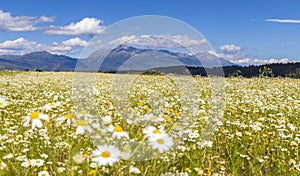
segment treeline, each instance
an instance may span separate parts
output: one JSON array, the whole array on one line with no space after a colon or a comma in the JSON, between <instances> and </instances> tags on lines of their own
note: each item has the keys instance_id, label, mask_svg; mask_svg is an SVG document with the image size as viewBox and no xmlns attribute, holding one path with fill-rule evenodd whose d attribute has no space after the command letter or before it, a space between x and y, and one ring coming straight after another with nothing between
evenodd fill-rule
<instances>
[{"instance_id":1,"label":"treeline","mask_svg":"<svg viewBox=\"0 0 300 176\"><path fill-rule=\"evenodd\" d=\"M208 75L216 75L228 77L245 77L249 78L254 77L285 77L300 78L300 62L295 62L293 63L279 63L269 64L257 66L258 65L242 66L231 66L217 67L211 68L183 66L163 67L153 69L146 71L140 71L130 70L122 71L98 71L104 73L131 73L135 74L136 73L152 75L160 75L165 73L178 74L207 76ZM27 71L34 71L41 72L46 70L34 69L36 70L24 70ZM52 71L58 71L57 69ZM68 71L74 71L73 69Z\"/></svg>"},{"instance_id":2,"label":"treeline","mask_svg":"<svg viewBox=\"0 0 300 176\"><path fill-rule=\"evenodd\" d=\"M212 75L218 75L228 77L248 77L246 78L255 77L285 77L300 78L300 62L297 63L284 63L286 64L280 63L263 65L257 66L258 65L242 66L226 66L221 68L219 67L210 68L196 67L186 67L182 66L174 67L167 67L152 69L146 73L153 74L156 72L165 73L184 74L199 75L203 76Z\"/></svg>"}]
</instances>

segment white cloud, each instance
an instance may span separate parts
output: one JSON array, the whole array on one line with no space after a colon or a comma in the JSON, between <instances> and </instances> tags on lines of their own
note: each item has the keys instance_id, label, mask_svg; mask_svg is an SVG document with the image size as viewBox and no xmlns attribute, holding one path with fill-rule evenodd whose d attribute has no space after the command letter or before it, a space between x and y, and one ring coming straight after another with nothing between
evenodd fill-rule
<instances>
[{"instance_id":1,"label":"white cloud","mask_svg":"<svg viewBox=\"0 0 300 176\"><path fill-rule=\"evenodd\" d=\"M149 47L160 48L172 48L172 49L176 48L193 47L203 45L208 43L205 39L200 40L196 40L190 39L185 35L173 35L175 36L169 35L143 35L139 36L133 35L125 35L121 37L114 40L109 43L111 45L117 45L121 44L136 45Z\"/></svg>"},{"instance_id":2,"label":"white cloud","mask_svg":"<svg viewBox=\"0 0 300 176\"><path fill-rule=\"evenodd\" d=\"M276 59L272 58L270 59L261 60L259 59L255 59L252 61L256 64L260 64L258 65L262 64L266 64L279 63L288 63L290 61L289 58Z\"/></svg>"},{"instance_id":3,"label":"white cloud","mask_svg":"<svg viewBox=\"0 0 300 176\"><path fill-rule=\"evenodd\" d=\"M300 23L300 20L288 19L266 19L265 21L269 22L282 23Z\"/></svg>"},{"instance_id":4,"label":"white cloud","mask_svg":"<svg viewBox=\"0 0 300 176\"><path fill-rule=\"evenodd\" d=\"M238 59L233 61L234 63L241 64L247 64L251 63L251 59L249 58L245 58L243 59Z\"/></svg>"},{"instance_id":5,"label":"white cloud","mask_svg":"<svg viewBox=\"0 0 300 176\"><path fill-rule=\"evenodd\" d=\"M67 46L71 46L75 47L78 46L83 47L87 46L88 42L84 40L79 39L81 38L76 37L74 38L72 38L68 40L62 42L63 45Z\"/></svg>"},{"instance_id":6,"label":"white cloud","mask_svg":"<svg viewBox=\"0 0 300 176\"><path fill-rule=\"evenodd\" d=\"M37 21L40 23L47 23L54 22L54 17L41 16Z\"/></svg>"},{"instance_id":7,"label":"white cloud","mask_svg":"<svg viewBox=\"0 0 300 176\"><path fill-rule=\"evenodd\" d=\"M36 42L30 41L27 40L21 37L15 40L8 40L1 43L0 44L0 54L21 54L33 52L38 51L47 51L51 53L58 54L73 54L79 52L82 47L86 46L88 42L79 38L78 37L63 41L61 43L53 42L52 45L41 44Z\"/></svg>"},{"instance_id":8,"label":"white cloud","mask_svg":"<svg viewBox=\"0 0 300 176\"><path fill-rule=\"evenodd\" d=\"M219 51L220 49L223 53L230 54L234 54L240 51L241 51L241 47L231 44L229 45L224 45L219 47Z\"/></svg>"},{"instance_id":9,"label":"white cloud","mask_svg":"<svg viewBox=\"0 0 300 176\"><path fill-rule=\"evenodd\" d=\"M14 50L0 49L0 55L9 54L13 54L16 52Z\"/></svg>"},{"instance_id":10,"label":"white cloud","mask_svg":"<svg viewBox=\"0 0 300 176\"><path fill-rule=\"evenodd\" d=\"M53 22L55 18L51 17L41 16L42 17L23 16L12 16L9 12L5 12L2 10L0 10L0 31L13 31L17 32L28 31L34 31L39 29L36 25L40 23Z\"/></svg>"},{"instance_id":11,"label":"white cloud","mask_svg":"<svg viewBox=\"0 0 300 176\"><path fill-rule=\"evenodd\" d=\"M231 44L229 45L224 45L219 47L220 53L212 52L209 53L213 54L218 57L228 60L233 63L241 65L260 65L264 64L281 63L285 63L290 62L289 58L285 58L277 59L273 58L267 59L256 59L248 55L243 52L241 47L236 45Z\"/></svg>"},{"instance_id":12,"label":"white cloud","mask_svg":"<svg viewBox=\"0 0 300 176\"><path fill-rule=\"evenodd\" d=\"M208 53L217 57L222 57L223 55L214 51L215 50L209 50Z\"/></svg>"},{"instance_id":13,"label":"white cloud","mask_svg":"<svg viewBox=\"0 0 300 176\"><path fill-rule=\"evenodd\" d=\"M49 29L46 30L45 33L51 35L89 35L102 34L105 30L105 26L101 25L103 24L103 21L100 20L95 18L85 18L80 21L75 23L73 22L70 24L66 26L50 26Z\"/></svg>"},{"instance_id":14,"label":"white cloud","mask_svg":"<svg viewBox=\"0 0 300 176\"><path fill-rule=\"evenodd\" d=\"M61 44L56 45L52 45L38 44L38 46L37 44L33 50L28 50L27 53L37 51L45 51L55 54L68 54L73 53L73 48L71 46L59 45Z\"/></svg>"},{"instance_id":15,"label":"white cloud","mask_svg":"<svg viewBox=\"0 0 300 176\"><path fill-rule=\"evenodd\" d=\"M7 40L1 43L0 44L0 49L9 50L21 50L33 47L36 43L37 42L32 42L25 39L21 37L22 38L19 38L15 40Z\"/></svg>"},{"instance_id":16,"label":"white cloud","mask_svg":"<svg viewBox=\"0 0 300 176\"><path fill-rule=\"evenodd\" d=\"M227 60L233 63L237 64L246 65L251 62L251 58L242 52L242 48L239 46L233 44L229 44L227 45L223 45L219 47L219 53L214 54L216 55L216 56Z\"/></svg>"}]
</instances>

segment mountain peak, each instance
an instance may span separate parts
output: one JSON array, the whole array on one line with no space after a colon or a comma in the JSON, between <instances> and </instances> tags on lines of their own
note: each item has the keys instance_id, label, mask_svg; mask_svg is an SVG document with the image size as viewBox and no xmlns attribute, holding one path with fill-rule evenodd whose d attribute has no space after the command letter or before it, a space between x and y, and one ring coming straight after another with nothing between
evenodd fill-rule
<instances>
[{"instance_id":1,"label":"mountain peak","mask_svg":"<svg viewBox=\"0 0 300 176\"><path fill-rule=\"evenodd\" d=\"M34 52L26 54L24 55L54 55L46 51L37 51L35 52Z\"/></svg>"},{"instance_id":2,"label":"mountain peak","mask_svg":"<svg viewBox=\"0 0 300 176\"><path fill-rule=\"evenodd\" d=\"M113 51L128 51L130 52L136 50L138 49L136 48L126 44L121 44L119 45L112 50Z\"/></svg>"}]
</instances>

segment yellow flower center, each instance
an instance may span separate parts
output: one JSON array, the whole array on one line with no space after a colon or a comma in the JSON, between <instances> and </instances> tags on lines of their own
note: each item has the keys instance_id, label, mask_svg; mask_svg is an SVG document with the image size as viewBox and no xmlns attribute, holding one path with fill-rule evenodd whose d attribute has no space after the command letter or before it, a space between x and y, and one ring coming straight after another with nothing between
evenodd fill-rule
<instances>
[{"instance_id":1,"label":"yellow flower center","mask_svg":"<svg viewBox=\"0 0 300 176\"><path fill-rule=\"evenodd\" d=\"M155 121L157 118L154 116L153 115L150 119L150 120Z\"/></svg>"},{"instance_id":2,"label":"yellow flower center","mask_svg":"<svg viewBox=\"0 0 300 176\"><path fill-rule=\"evenodd\" d=\"M2 102L0 102L0 106L3 106L5 104Z\"/></svg>"},{"instance_id":3,"label":"yellow flower center","mask_svg":"<svg viewBox=\"0 0 300 176\"><path fill-rule=\"evenodd\" d=\"M82 115L86 115L88 113L85 111L80 111L81 116Z\"/></svg>"},{"instance_id":4,"label":"yellow flower center","mask_svg":"<svg viewBox=\"0 0 300 176\"><path fill-rule=\"evenodd\" d=\"M104 158L109 158L111 154L109 151L105 151L103 152L102 152L100 156Z\"/></svg>"},{"instance_id":5,"label":"yellow flower center","mask_svg":"<svg viewBox=\"0 0 300 176\"><path fill-rule=\"evenodd\" d=\"M86 121L82 120L79 120L77 123L78 126L87 126L87 125Z\"/></svg>"},{"instance_id":6,"label":"yellow flower center","mask_svg":"<svg viewBox=\"0 0 300 176\"><path fill-rule=\"evenodd\" d=\"M161 131L159 129L155 129L155 131L154 129L152 133L155 134L161 134Z\"/></svg>"},{"instance_id":7,"label":"yellow flower center","mask_svg":"<svg viewBox=\"0 0 300 176\"><path fill-rule=\"evenodd\" d=\"M30 120L33 120L38 118L39 117L39 113L37 112L32 112L30 115Z\"/></svg>"},{"instance_id":8,"label":"yellow flower center","mask_svg":"<svg viewBox=\"0 0 300 176\"><path fill-rule=\"evenodd\" d=\"M113 131L116 132L123 132L122 126L121 128L119 125L118 125L114 127Z\"/></svg>"},{"instance_id":9,"label":"yellow flower center","mask_svg":"<svg viewBox=\"0 0 300 176\"><path fill-rule=\"evenodd\" d=\"M49 104L50 107L53 107L57 104L54 103Z\"/></svg>"},{"instance_id":10,"label":"yellow flower center","mask_svg":"<svg viewBox=\"0 0 300 176\"><path fill-rule=\"evenodd\" d=\"M122 107L122 111L125 112L127 112L128 109L126 107Z\"/></svg>"},{"instance_id":11,"label":"yellow flower center","mask_svg":"<svg viewBox=\"0 0 300 176\"><path fill-rule=\"evenodd\" d=\"M91 170L89 173L89 175L95 175L96 173L96 171L95 170Z\"/></svg>"},{"instance_id":12,"label":"yellow flower center","mask_svg":"<svg viewBox=\"0 0 300 176\"><path fill-rule=\"evenodd\" d=\"M130 145L125 145L123 149L124 151L129 153L131 150L131 149Z\"/></svg>"},{"instance_id":13,"label":"yellow flower center","mask_svg":"<svg viewBox=\"0 0 300 176\"><path fill-rule=\"evenodd\" d=\"M144 110L149 111L150 111L150 109L147 105L146 107L145 105Z\"/></svg>"},{"instance_id":14,"label":"yellow flower center","mask_svg":"<svg viewBox=\"0 0 300 176\"><path fill-rule=\"evenodd\" d=\"M43 173L42 175L41 173L41 176L45 176L47 175Z\"/></svg>"},{"instance_id":15,"label":"yellow flower center","mask_svg":"<svg viewBox=\"0 0 300 176\"><path fill-rule=\"evenodd\" d=\"M159 144L164 144L165 143L164 139L160 139L162 138L158 139L155 141Z\"/></svg>"},{"instance_id":16,"label":"yellow flower center","mask_svg":"<svg viewBox=\"0 0 300 176\"><path fill-rule=\"evenodd\" d=\"M72 119L73 118L72 114L68 114L64 115L65 118Z\"/></svg>"}]
</instances>

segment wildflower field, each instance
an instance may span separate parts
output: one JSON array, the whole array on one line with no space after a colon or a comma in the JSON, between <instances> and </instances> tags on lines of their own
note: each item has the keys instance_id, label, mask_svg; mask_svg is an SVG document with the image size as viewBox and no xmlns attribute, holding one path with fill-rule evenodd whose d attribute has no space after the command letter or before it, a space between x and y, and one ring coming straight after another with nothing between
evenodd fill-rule
<instances>
[{"instance_id":1,"label":"wildflower field","mask_svg":"<svg viewBox=\"0 0 300 176\"><path fill-rule=\"evenodd\" d=\"M188 107L183 107L181 95L172 86L167 76L155 75L142 75L140 81L142 86L134 86L129 91L130 110L126 107L120 107L110 98L114 88L123 89L121 84L111 86L115 75L99 73L95 74L96 86L93 90L93 108L82 109L74 108L74 73L44 72L0 72L0 175L20 175L37 175L41 176L58 175L169 175L300 175L300 160L299 155L300 133L300 80L288 78L226 78L225 102L224 112L220 113L219 121L216 122L218 127L210 139L202 139L202 132L211 114L211 98L212 94L208 78L202 77L195 77L198 92L197 96L191 95L190 99L198 103L192 111L186 113ZM148 102L154 91L159 91L162 96L154 103L156 108ZM189 114L195 116L192 124L180 126L187 119ZM138 152L150 153L151 158L143 157L139 158ZM133 146L129 144L134 141L139 145Z\"/></svg>"}]
</instances>

